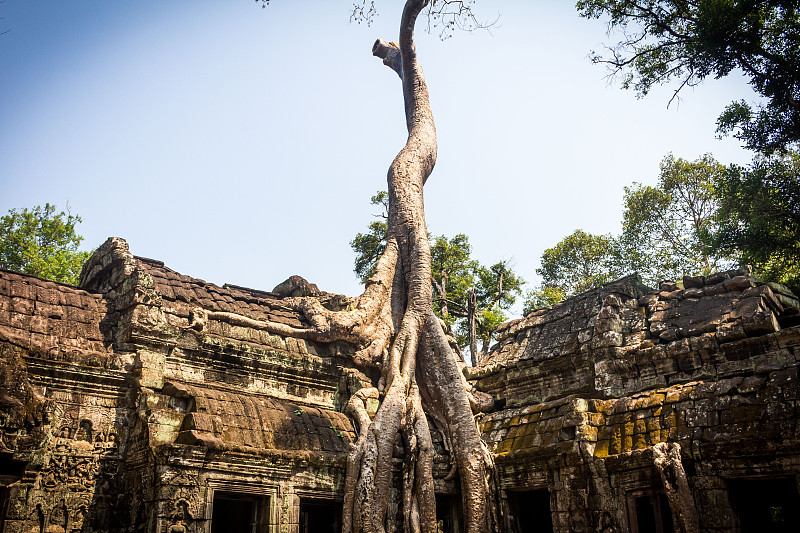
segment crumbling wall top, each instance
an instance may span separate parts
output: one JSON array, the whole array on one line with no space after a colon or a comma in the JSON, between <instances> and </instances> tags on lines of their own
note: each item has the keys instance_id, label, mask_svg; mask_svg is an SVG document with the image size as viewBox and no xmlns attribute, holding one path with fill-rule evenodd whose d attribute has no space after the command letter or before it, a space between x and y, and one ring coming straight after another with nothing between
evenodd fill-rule
<instances>
[{"instance_id":1,"label":"crumbling wall top","mask_svg":"<svg viewBox=\"0 0 800 533\"><path fill-rule=\"evenodd\" d=\"M108 301L103 296L67 285L40 279L33 276L0 270L0 341L6 341L24 350L34 357L80 363L97 367L114 367L120 363L113 356L102 322L108 309Z\"/></svg>"}]
</instances>

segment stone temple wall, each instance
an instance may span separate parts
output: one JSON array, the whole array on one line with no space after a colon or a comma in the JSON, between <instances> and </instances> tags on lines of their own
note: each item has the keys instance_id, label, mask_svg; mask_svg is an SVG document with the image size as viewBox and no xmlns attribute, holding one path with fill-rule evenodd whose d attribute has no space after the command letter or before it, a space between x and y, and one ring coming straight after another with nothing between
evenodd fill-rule
<instances>
[{"instance_id":1,"label":"stone temple wall","mask_svg":"<svg viewBox=\"0 0 800 533\"><path fill-rule=\"evenodd\" d=\"M115 353L105 339L103 322L110 303L101 295L4 271L0 276L0 384L0 467L6 531L20 531L23 524L29 524L27 531L38 531L69 522L80 531L90 510L110 523L116 520L117 501L123 492L117 478L122 469L125 443L129 437L125 408L129 387L127 376L132 360L128 355Z\"/></svg>"},{"instance_id":2,"label":"stone temple wall","mask_svg":"<svg viewBox=\"0 0 800 533\"><path fill-rule=\"evenodd\" d=\"M341 507L346 455L357 434L343 407L355 391L377 380L353 367L348 343L315 343L291 332L308 324L281 301L288 296L315 296L327 309L345 309L350 300L293 277L269 292L230 285L219 286L174 272L159 261L133 256L122 239L109 239L85 264L79 288L0 270L0 531L41 533L118 531L163 533L231 531L303 533L335 530ZM476 419L498 466L498 512L508 533L527 531L694 531L715 532L796 530L799 523L800 438L797 371L800 348L800 304L784 287L760 282L745 269L668 283L653 292L631 276L501 326L497 343L477 367L464 369L473 386L495 398L495 408ZM446 481L449 460L440 435L434 433L437 500L443 533L455 533L459 529L457 480Z\"/></svg>"},{"instance_id":3,"label":"stone temple wall","mask_svg":"<svg viewBox=\"0 0 800 533\"><path fill-rule=\"evenodd\" d=\"M347 361L353 348L340 342L322 345L252 327L260 318L297 328L303 320L280 303L286 295L313 294L333 309L347 299L318 292L315 286L293 279L278 294L231 286L220 287L176 273L157 261L132 256L121 239L109 239L85 264L80 289L8 272L0 272L0 507L4 532L138 531L212 531L211 514L229 516L231 527L256 527L258 531L294 531L317 515L337 517L329 504L342 500L345 456L355 436L352 424L339 407L368 379ZM236 323L247 316L254 324Z\"/></svg>"},{"instance_id":4,"label":"stone temple wall","mask_svg":"<svg viewBox=\"0 0 800 533\"><path fill-rule=\"evenodd\" d=\"M705 277L685 277L681 287L669 282L652 292L630 277L505 324L498 333L500 340L479 366L467 371L478 389L492 394L504 408L479 416L479 427L495 455L503 494L502 507L509 531L526 531L535 516L519 512L519 507L545 500L536 520L552 520L553 531L793 531L800 527L798 484L800 477L800 416L798 372L800 357L800 304L784 286L759 282L745 268Z\"/></svg>"}]
</instances>

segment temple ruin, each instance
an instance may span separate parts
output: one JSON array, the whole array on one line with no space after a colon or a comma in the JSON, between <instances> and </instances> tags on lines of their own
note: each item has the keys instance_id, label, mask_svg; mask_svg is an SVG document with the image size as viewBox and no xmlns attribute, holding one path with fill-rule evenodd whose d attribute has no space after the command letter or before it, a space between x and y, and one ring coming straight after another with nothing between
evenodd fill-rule
<instances>
[{"instance_id":1,"label":"temple ruin","mask_svg":"<svg viewBox=\"0 0 800 533\"><path fill-rule=\"evenodd\" d=\"M339 531L346 455L357 434L343 407L358 390L373 386L378 376L365 374L351 362L355 347L343 341L324 343L283 335L261 323L302 327L304 319L280 302L288 296L315 296L330 310L346 308L349 301L294 276L269 292L230 285L219 286L175 272L159 261L132 256L124 239L111 238L90 256L78 288L0 270L0 531L11 533L139 532L156 533L310 533ZM475 416L479 428L494 457L499 498L493 508L507 532L700 532L797 531L800 526L800 408L798 378L800 354L800 302L783 286L757 280L746 267L647 288L633 275L505 324L497 331L497 342L479 365L463 369L471 384L494 398L492 411ZM447 444L435 431L437 512L442 533L458 533L460 498L457 480L451 479ZM397 505L389 521L402 531L403 515Z\"/></svg>"}]
</instances>

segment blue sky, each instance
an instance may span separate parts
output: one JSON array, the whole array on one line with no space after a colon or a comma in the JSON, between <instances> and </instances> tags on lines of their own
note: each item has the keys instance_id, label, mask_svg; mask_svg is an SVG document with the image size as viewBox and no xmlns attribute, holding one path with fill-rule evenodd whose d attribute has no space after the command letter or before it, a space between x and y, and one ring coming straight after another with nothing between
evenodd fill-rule
<instances>
[{"instance_id":1,"label":"blue sky","mask_svg":"<svg viewBox=\"0 0 800 533\"><path fill-rule=\"evenodd\" d=\"M226 282L268 290L292 274L300 274L327 291L355 294L361 291L352 269L353 255L348 242L371 221L370 195L385 186L386 168L406 140L399 79L369 53L375 38L395 39L400 3L378 1L380 13L372 27L349 23L350 2L273 0L265 10L249 0L223 2L193 1L5 0L0 9L0 101L0 212L51 202L82 216L86 250L94 248L111 235L127 239L134 254L159 259L175 270L219 284ZM487 19L501 18L492 31L461 34L443 42L435 35L419 34L418 49L428 82L439 136L439 160L425 192L427 222L433 234L469 234L476 258L486 263L511 258L520 275L533 282L541 253L577 228L596 234L620 231L623 187L633 182L656 183L659 162L668 152L691 160L710 151L723 163L746 163L750 157L733 139L716 140L715 119L730 100L753 97L745 82L735 77L707 81L667 109L671 88L659 88L642 101L607 80L603 67L592 65L586 56L607 41L603 22L582 20L569 2L497 0L477 4L476 10Z\"/></svg>"}]
</instances>

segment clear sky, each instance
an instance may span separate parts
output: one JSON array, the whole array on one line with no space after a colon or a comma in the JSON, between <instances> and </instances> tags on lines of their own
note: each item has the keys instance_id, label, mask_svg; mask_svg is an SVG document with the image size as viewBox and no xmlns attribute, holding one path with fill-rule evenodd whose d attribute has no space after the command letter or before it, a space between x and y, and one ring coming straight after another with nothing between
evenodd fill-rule
<instances>
[{"instance_id":1,"label":"clear sky","mask_svg":"<svg viewBox=\"0 0 800 533\"><path fill-rule=\"evenodd\" d=\"M378 0L379 15L371 27L349 23L350 1L275 0L264 10L251 0L207 1L5 0L0 9L0 133L0 212L51 202L81 215L85 249L93 249L111 235L127 239L134 254L159 259L175 270L219 284L230 283L269 290L290 275L300 274L329 292L359 293L349 241L371 221L370 195L384 187L387 167L406 139L399 78L370 54L375 38L395 39L401 2ZM429 86L439 137L439 159L425 190L427 225L434 234L467 233L477 258L486 264L510 258L521 276L533 282L541 253L577 228L594 233L619 233L624 185L656 182L659 162L668 152L691 160L710 151L723 163L745 163L751 158L736 141L715 139L715 119L728 102L753 95L741 79L710 80L667 109L671 88L658 89L642 101L607 80L603 67L592 65L586 56L607 41L603 22L582 20L569 1L496 0L476 3L476 11L486 19L501 18L492 31L461 34L443 42L435 35L419 34L418 49Z\"/></svg>"}]
</instances>

